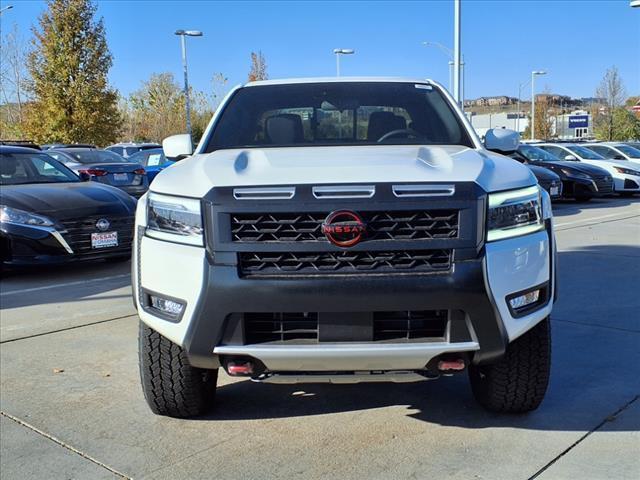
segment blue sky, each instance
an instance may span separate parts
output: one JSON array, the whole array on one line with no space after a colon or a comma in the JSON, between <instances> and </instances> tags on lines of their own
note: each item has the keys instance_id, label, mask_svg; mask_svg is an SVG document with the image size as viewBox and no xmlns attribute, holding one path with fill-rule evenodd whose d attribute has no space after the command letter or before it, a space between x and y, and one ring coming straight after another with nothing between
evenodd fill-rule
<instances>
[{"instance_id":1,"label":"blue sky","mask_svg":"<svg viewBox=\"0 0 640 480\"><path fill-rule=\"evenodd\" d=\"M448 85L447 58L439 49L421 46L425 40L453 46L453 5L452 1L412 2L361 1L351 2L284 1L280 2L140 1L99 1L98 13L104 17L114 65L110 73L111 83L126 96L153 72L173 72L181 82L181 63L179 39L172 33L178 28L203 30L205 37L188 39L190 81L196 89L211 91L213 73L221 72L229 79L229 86L246 81L250 51L261 50L266 57L270 78L335 75L334 47L355 48L356 55L342 58L342 75L381 75L429 77ZM516 96L519 83L528 80L531 69L547 69L548 75L537 82L538 88L576 97L592 96L606 69L614 65L618 66L629 95L640 95L640 9L630 9L628 0L588 1L500 1L462 0L463 50L466 62L466 98L502 94ZM42 1L3 0L0 5L15 5L2 15L2 31L16 23L25 39L31 37L30 28L45 7Z\"/></svg>"}]
</instances>

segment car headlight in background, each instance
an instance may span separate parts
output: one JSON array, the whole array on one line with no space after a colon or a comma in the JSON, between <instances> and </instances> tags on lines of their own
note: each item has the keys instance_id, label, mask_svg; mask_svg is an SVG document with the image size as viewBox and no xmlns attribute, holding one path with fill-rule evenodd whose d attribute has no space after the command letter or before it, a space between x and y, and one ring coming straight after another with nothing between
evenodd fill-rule
<instances>
[{"instance_id":1,"label":"car headlight in background","mask_svg":"<svg viewBox=\"0 0 640 480\"><path fill-rule=\"evenodd\" d=\"M542 195L548 195L537 186L527 188L490 194L488 198L487 235L487 242L510 238L535 232L544 229L543 214L550 216L550 200L548 210L543 212Z\"/></svg>"},{"instance_id":2,"label":"car headlight in background","mask_svg":"<svg viewBox=\"0 0 640 480\"><path fill-rule=\"evenodd\" d=\"M39 227L49 227L54 225L54 221L44 216L39 215L22 210L13 208L6 206L0 206L0 223L12 224Z\"/></svg>"},{"instance_id":3,"label":"car headlight in background","mask_svg":"<svg viewBox=\"0 0 640 480\"><path fill-rule=\"evenodd\" d=\"M619 173L629 175L640 176L640 171L635 170L616 166L612 167Z\"/></svg>"},{"instance_id":4,"label":"car headlight in background","mask_svg":"<svg viewBox=\"0 0 640 480\"><path fill-rule=\"evenodd\" d=\"M147 202L147 223L146 232L148 236L179 243L203 246L203 227L200 201L196 199L168 196L150 193Z\"/></svg>"}]
</instances>

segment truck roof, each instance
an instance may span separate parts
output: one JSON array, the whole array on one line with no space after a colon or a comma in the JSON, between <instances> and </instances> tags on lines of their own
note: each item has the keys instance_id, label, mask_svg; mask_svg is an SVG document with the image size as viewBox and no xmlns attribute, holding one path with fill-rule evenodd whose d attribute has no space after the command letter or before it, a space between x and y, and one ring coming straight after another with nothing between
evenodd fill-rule
<instances>
[{"instance_id":1,"label":"truck roof","mask_svg":"<svg viewBox=\"0 0 640 480\"><path fill-rule=\"evenodd\" d=\"M377 77L373 76L339 77L319 77L297 78L291 78L267 80L248 82L242 86L246 87L273 85L316 83L372 82L414 83L437 83L430 79L405 77Z\"/></svg>"}]
</instances>

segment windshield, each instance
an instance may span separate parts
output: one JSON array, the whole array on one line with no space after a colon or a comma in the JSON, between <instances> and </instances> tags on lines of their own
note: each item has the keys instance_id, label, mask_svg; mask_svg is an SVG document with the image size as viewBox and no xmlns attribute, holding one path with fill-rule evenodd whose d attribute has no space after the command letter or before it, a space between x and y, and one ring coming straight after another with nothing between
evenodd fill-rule
<instances>
[{"instance_id":1,"label":"windshield","mask_svg":"<svg viewBox=\"0 0 640 480\"><path fill-rule=\"evenodd\" d=\"M525 157L529 160L538 161L559 161L559 159L550 153L540 148L528 145L520 145L517 150Z\"/></svg>"},{"instance_id":2,"label":"windshield","mask_svg":"<svg viewBox=\"0 0 640 480\"><path fill-rule=\"evenodd\" d=\"M70 170L48 155L39 152L27 153L4 153L0 154L0 185L11 185L45 183L78 182L79 178Z\"/></svg>"},{"instance_id":3,"label":"windshield","mask_svg":"<svg viewBox=\"0 0 640 480\"><path fill-rule=\"evenodd\" d=\"M76 161L83 164L104 163L129 163L123 157L113 152L105 150L94 150L72 149L61 150Z\"/></svg>"},{"instance_id":4,"label":"windshield","mask_svg":"<svg viewBox=\"0 0 640 480\"><path fill-rule=\"evenodd\" d=\"M128 158L129 161L133 163L139 163L146 167L161 166L171 161L165 157L162 149L146 149L148 150L143 150L135 154Z\"/></svg>"},{"instance_id":5,"label":"windshield","mask_svg":"<svg viewBox=\"0 0 640 480\"><path fill-rule=\"evenodd\" d=\"M567 146L567 148L574 153L576 153L579 157L583 159L598 160L604 160L604 157L584 147L578 146Z\"/></svg>"},{"instance_id":6,"label":"windshield","mask_svg":"<svg viewBox=\"0 0 640 480\"><path fill-rule=\"evenodd\" d=\"M624 145L619 145L615 147L626 155L631 158L638 159L640 159L640 150L630 146Z\"/></svg>"},{"instance_id":7,"label":"windshield","mask_svg":"<svg viewBox=\"0 0 640 480\"><path fill-rule=\"evenodd\" d=\"M419 145L462 145L473 147L473 143L450 105L438 89L426 84L391 82L338 82L334 83L310 83L248 87L238 90L225 108L205 148L205 152L228 148L305 146L398 144Z\"/></svg>"}]
</instances>

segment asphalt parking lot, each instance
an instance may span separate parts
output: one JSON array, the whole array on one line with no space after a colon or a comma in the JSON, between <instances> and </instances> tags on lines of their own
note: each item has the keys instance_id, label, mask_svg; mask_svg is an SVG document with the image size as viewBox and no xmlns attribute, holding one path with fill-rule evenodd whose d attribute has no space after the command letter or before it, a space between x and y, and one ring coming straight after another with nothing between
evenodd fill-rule
<instances>
[{"instance_id":1,"label":"asphalt parking lot","mask_svg":"<svg viewBox=\"0 0 640 480\"><path fill-rule=\"evenodd\" d=\"M553 315L553 369L548 395L538 411L520 416L489 414L475 404L465 375L414 384L308 385L262 385L221 375L217 407L211 415L193 420L177 420L155 416L147 409L139 384L137 361L137 319L130 299L129 264L98 264L14 273L1 280L0 363L0 471L3 479L59 478L69 479L108 478L336 478L573 479L640 478L640 198L595 200L587 204L561 203L555 206L559 261L560 296Z\"/></svg>"}]
</instances>

